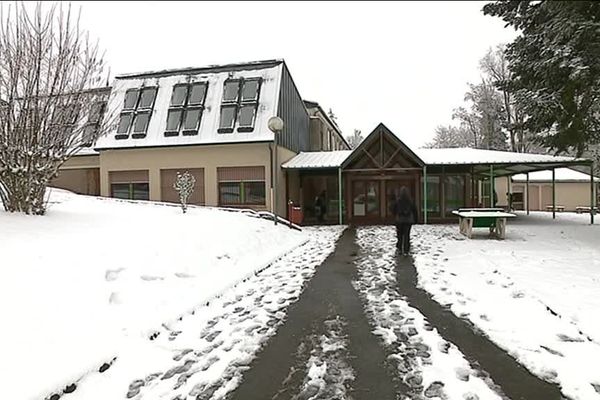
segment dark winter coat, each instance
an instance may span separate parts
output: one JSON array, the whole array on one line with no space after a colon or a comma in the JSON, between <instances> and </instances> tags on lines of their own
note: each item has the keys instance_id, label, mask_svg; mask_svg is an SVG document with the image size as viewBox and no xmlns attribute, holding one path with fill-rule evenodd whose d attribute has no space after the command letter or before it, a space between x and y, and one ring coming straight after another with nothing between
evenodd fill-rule
<instances>
[{"instance_id":1,"label":"dark winter coat","mask_svg":"<svg viewBox=\"0 0 600 400\"><path fill-rule=\"evenodd\" d=\"M417 218L418 214L417 209L413 201L408 197L401 197L395 201L392 210L393 216L394 214L396 224L413 224L417 222Z\"/></svg>"}]
</instances>

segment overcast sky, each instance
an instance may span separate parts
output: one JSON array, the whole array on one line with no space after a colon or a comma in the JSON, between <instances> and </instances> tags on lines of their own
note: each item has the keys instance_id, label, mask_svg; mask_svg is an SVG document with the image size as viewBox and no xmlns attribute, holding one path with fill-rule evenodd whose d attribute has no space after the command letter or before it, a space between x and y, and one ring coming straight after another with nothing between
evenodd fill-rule
<instances>
[{"instance_id":1,"label":"overcast sky","mask_svg":"<svg viewBox=\"0 0 600 400\"><path fill-rule=\"evenodd\" d=\"M345 135L350 135L355 127L367 134L381 121L410 146L419 146L430 140L437 125L451 123L452 109L462 104L468 81L474 82L479 79L478 62L490 46L511 41L516 36L512 28L504 28L501 19L485 16L480 10L486 2L297 2L222 2L72 2L77 7L82 6L82 26L98 39L105 50L113 75L151 70L279 58L285 59L302 98L319 102L325 110L332 108Z\"/></svg>"}]
</instances>

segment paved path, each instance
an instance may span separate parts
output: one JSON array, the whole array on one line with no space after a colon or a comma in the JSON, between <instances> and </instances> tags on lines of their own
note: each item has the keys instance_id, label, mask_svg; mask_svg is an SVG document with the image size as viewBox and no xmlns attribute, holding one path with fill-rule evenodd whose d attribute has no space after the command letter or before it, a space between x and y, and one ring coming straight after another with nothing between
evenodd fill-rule
<instances>
[{"instance_id":1,"label":"paved path","mask_svg":"<svg viewBox=\"0 0 600 400\"><path fill-rule=\"evenodd\" d=\"M350 356L342 362L350 364L354 378L348 379L347 396L354 399L396 399L396 393L402 393L405 389L402 384L394 383L391 374L386 369L386 355L375 336L371 332L371 328L364 314L360 298L351 283L357 274L354 264L356 256L356 248L354 230L348 229L338 241L335 251L320 267L298 302L289 307L288 319L251 365L240 386L231 399L252 400L306 398L337 398L319 394L316 386L311 390L310 385L303 385L307 374L298 351L315 337L327 333L327 323L338 318L342 320L347 337L347 350ZM335 380L327 376L323 380L327 387L327 380Z\"/></svg>"},{"instance_id":2,"label":"paved path","mask_svg":"<svg viewBox=\"0 0 600 400\"><path fill-rule=\"evenodd\" d=\"M465 399L503 398L535 400L561 399L559 388L534 376L467 322L432 300L428 294L416 287L416 271L411 257L398 256L393 249L393 240L382 243L379 236L388 233L389 227L359 228L358 238L354 229L348 229L339 240L335 252L321 265L298 301L289 307L288 318L249 366L238 389L228 398L241 400L358 399L422 399L426 398ZM423 382L423 370L429 367L437 368L436 359L444 362L442 379ZM435 340L442 340L442 346L435 346Z\"/></svg>"},{"instance_id":3,"label":"paved path","mask_svg":"<svg viewBox=\"0 0 600 400\"><path fill-rule=\"evenodd\" d=\"M532 374L514 359L475 328L469 321L457 317L449 308L445 307L434 301L428 293L421 289L417 288L417 273L412 257L399 256L397 264L398 288L406 297L410 305L418 309L427 319L442 335L445 339L455 344L466 357L474 368L484 370L494 382L502 388L503 393L513 400L558 400L562 398L560 391L557 386L542 380Z\"/></svg>"}]
</instances>

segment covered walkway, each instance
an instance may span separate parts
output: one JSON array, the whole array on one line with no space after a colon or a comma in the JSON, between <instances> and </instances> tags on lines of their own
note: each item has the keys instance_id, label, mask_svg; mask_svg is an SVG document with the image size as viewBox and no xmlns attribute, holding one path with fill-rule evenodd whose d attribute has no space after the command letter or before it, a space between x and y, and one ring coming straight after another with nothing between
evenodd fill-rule
<instances>
[{"instance_id":1,"label":"covered walkway","mask_svg":"<svg viewBox=\"0 0 600 400\"><path fill-rule=\"evenodd\" d=\"M528 174L535 171L552 170L552 213L556 214L556 194L554 172L557 168L583 166L590 169L590 193L589 197L590 221L594 220L593 207L597 206L592 160L570 157L464 148L432 149L417 149L413 151L384 125L380 123L354 151L316 152L301 152L282 166L291 181L300 180L300 189L296 199L288 194L288 201L300 206L304 212L305 218L304 223L316 223L312 207L315 196L324 195L327 206L326 223L385 224L393 221L389 208L400 187L406 186L419 206L419 220L423 223L436 223L455 221L452 211L462 207L494 207L498 202L496 184L499 178L520 174ZM528 191L529 183L527 179L526 186Z\"/></svg>"}]
</instances>

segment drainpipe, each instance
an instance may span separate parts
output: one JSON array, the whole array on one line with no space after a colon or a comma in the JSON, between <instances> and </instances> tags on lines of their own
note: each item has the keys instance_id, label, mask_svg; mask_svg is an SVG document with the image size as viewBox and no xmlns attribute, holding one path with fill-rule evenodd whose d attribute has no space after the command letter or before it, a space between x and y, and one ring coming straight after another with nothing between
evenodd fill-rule
<instances>
[{"instance_id":1,"label":"drainpipe","mask_svg":"<svg viewBox=\"0 0 600 400\"><path fill-rule=\"evenodd\" d=\"M495 206L494 201L495 187L495 183L493 166L494 165L490 164L490 208L496 207Z\"/></svg>"},{"instance_id":2,"label":"drainpipe","mask_svg":"<svg viewBox=\"0 0 600 400\"><path fill-rule=\"evenodd\" d=\"M512 195L511 180L511 176L509 175L507 175L507 196L508 210L509 212L512 211Z\"/></svg>"},{"instance_id":3,"label":"drainpipe","mask_svg":"<svg viewBox=\"0 0 600 400\"><path fill-rule=\"evenodd\" d=\"M427 213L428 215L427 206L427 167L423 165L423 214L424 224L427 224Z\"/></svg>"},{"instance_id":4,"label":"drainpipe","mask_svg":"<svg viewBox=\"0 0 600 400\"><path fill-rule=\"evenodd\" d=\"M553 219L557 218L556 217L556 206L555 179L555 168L553 168L552 171L552 201L553 215Z\"/></svg>"},{"instance_id":5,"label":"drainpipe","mask_svg":"<svg viewBox=\"0 0 600 400\"><path fill-rule=\"evenodd\" d=\"M273 143L269 143L270 163L270 199L271 211L274 215L274 175L273 148Z\"/></svg>"},{"instance_id":6,"label":"drainpipe","mask_svg":"<svg viewBox=\"0 0 600 400\"><path fill-rule=\"evenodd\" d=\"M529 172L527 172L526 175L526 205L527 215L531 214L530 213L530 209L529 202L530 202L529 197Z\"/></svg>"},{"instance_id":7,"label":"drainpipe","mask_svg":"<svg viewBox=\"0 0 600 400\"><path fill-rule=\"evenodd\" d=\"M594 225L594 208L595 204L594 187L594 166L593 162L591 163L590 164L590 223Z\"/></svg>"},{"instance_id":8,"label":"drainpipe","mask_svg":"<svg viewBox=\"0 0 600 400\"><path fill-rule=\"evenodd\" d=\"M343 211L342 203L343 199L342 190L342 171L341 167L339 168L338 169L338 204L339 224L342 225L343 223L343 218L342 209Z\"/></svg>"}]
</instances>

